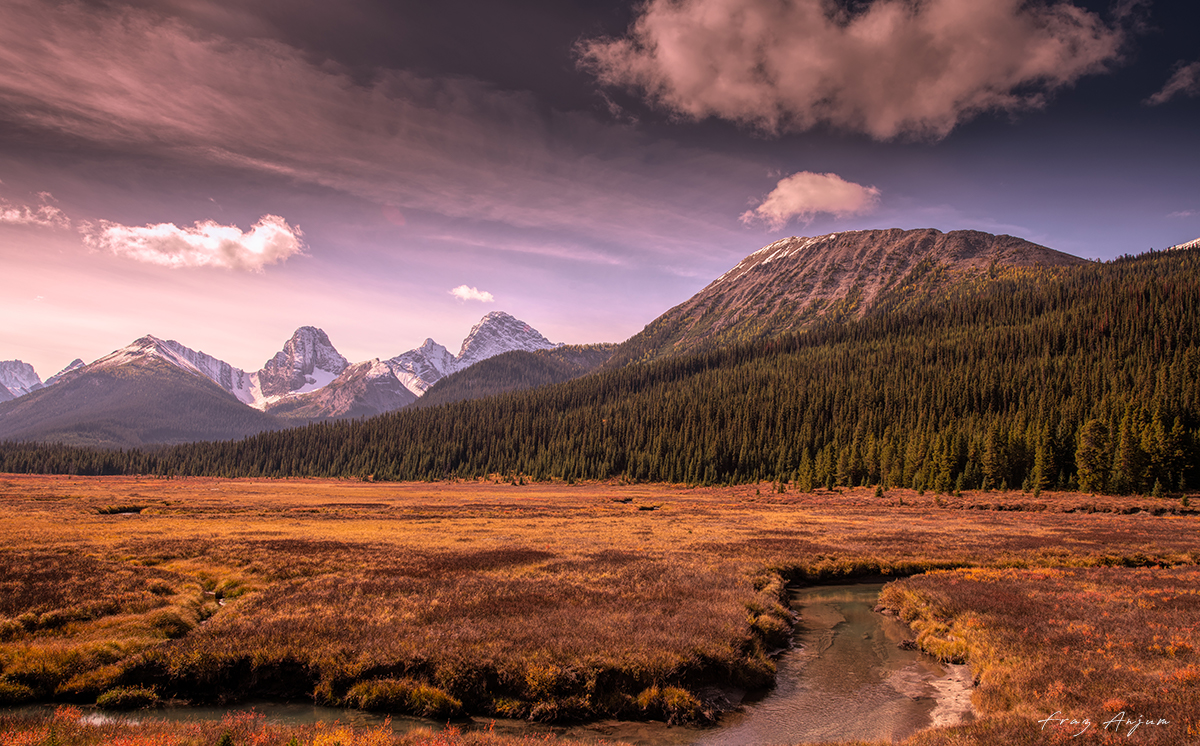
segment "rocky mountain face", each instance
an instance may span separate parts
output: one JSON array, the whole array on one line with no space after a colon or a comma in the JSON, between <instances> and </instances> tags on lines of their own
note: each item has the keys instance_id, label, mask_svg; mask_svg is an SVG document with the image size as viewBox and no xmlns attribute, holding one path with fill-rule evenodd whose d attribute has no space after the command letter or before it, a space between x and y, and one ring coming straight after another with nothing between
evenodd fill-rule
<instances>
[{"instance_id":1,"label":"rocky mountain face","mask_svg":"<svg viewBox=\"0 0 1200 746\"><path fill-rule=\"evenodd\" d=\"M330 383L348 367L349 363L333 346L325 332L311 325L298 328L283 348L257 372L258 387L264 400L272 401L292 393L303 393L316 390Z\"/></svg>"},{"instance_id":2,"label":"rocky mountain face","mask_svg":"<svg viewBox=\"0 0 1200 746\"><path fill-rule=\"evenodd\" d=\"M32 366L19 360L10 360L8 361L0 361L0 401L4 401L27 394L43 387L43 383Z\"/></svg>"},{"instance_id":3,"label":"rocky mountain face","mask_svg":"<svg viewBox=\"0 0 1200 746\"><path fill-rule=\"evenodd\" d=\"M386 360L385 363L399 382L417 397L422 396L432 384L443 377L452 373L457 369L457 359L449 350L428 337L423 344L419 347Z\"/></svg>"},{"instance_id":4,"label":"rocky mountain face","mask_svg":"<svg viewBox=\"0 0 1200 746\"><path fill-rule=\"evenodd\" d=\"M750 255L684 303L669 310L620 347L608 363L610 367L672 354L681 354L716 345L757 339L799 329L815 321L860 318L879 304L905 295L929 294L956 282L983 276L997 268L1068 266L1088 261L1016 237L972 231L941 232L933 229L907 230L895 229L844 232L815 237L793 237L779 240Z\"/></svg>"},{"instance_id":5,"label":"rocky mountain face","mask_svg":"<svg viewBox=\"0 0 1200 746\"><path fill-rule=\"evenodd\" d=\"M563 382L582 376L594 370L607 361L618 345L609 343L584 345L562 345L551 348L534 350L513 350L488 358L457 372L439 379L418 401L419 406L433 406L468 399L473 399Z\"/></svg>"}]
</instances>

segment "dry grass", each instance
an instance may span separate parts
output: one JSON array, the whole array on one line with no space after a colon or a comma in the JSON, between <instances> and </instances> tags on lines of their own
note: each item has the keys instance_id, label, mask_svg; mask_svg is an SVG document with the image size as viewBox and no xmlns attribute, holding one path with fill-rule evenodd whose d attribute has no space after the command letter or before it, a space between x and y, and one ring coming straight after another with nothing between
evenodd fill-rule
<instances>
[{"instance_id":1,"label":"dry grass","mask_svg":"<svg viewBox=\"0 0 1200 746\"><path fill-rule=\"evenodd\" d=\"M920 735L913 744L966 744L1067 742L1086 743L1136 743L1169 745L1200 742L1200 569L1172 568L970 569L916 576L885 587L882 600L912 625L921 648L944 658L968 660L978 681L972 700L984 719L975 725Z\"/></svg>"},{"instance_id":2,"label":"dry grass","mask_svg":"<svg viewBox=\"0 0 1200 746\"><path fill-rule=\"evenodd\" d=\"M135 725L115 719L101 723L81 721L81 710L67 706L59 708L46 718L11 718L0 716L0 732L6 746L176 746L348 746L573 746L578 742L549 737L528 737L501 735L483 731L462 732L452 728L437 732L422 730L401 734L394 733L388 724L368 728L324 723L311 726L281 726L268 723L263 716L250 714L227 716L224 720L186 723L147 720Z\"/></svg>"},{"instance_id":3,"label":"dry grass","mask_svg":"<svg viewBox=\"0 0 1200 746\"><path fill-rule=\"evenodd\" d=\"M788 619L779 602L783 582L877 573L902 575L940 568L978 566L1015 568L1184 565L1200 562L1195 515L1178 513L1179 502L1057 494L981 493L936 497L897 489L875 498L873 489L775 495L769 485L692 489L658 485L461 483L375 484L358 482L0 476L0 576L13 590L0 603L0 699L88 702L116 687L147 686L163 696L192 700L279 697L354 704L369 692L403 688L410 710L458 702L466 712L554 720L607 716L705 719L713 707L696 695L708 684L754 686L769 680L774 667L764 653L786 635ZM137 515L101 512L111 505L142 506Z\"/></svg>"}]
</instances>

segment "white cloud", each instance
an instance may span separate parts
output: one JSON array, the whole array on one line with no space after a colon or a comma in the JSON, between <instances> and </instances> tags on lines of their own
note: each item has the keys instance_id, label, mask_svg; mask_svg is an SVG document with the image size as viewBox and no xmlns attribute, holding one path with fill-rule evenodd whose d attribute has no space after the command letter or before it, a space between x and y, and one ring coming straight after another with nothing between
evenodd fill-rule
<instances>
[{"instance_id":1,"label":"white cloud","mask_svg":"<svg viewBox=\"0 0 1200 746\"><path fill-rule=\"evenodd\" d=\"M1163 89L1148 98L1145 103L1149 105L1159 105L1165 103L1177 95L1193 96L1200 95L1200 62L1194 62L1190 64L1178 67L1166 84Z\"/></svg>"},{"instance_id":2,"label":"white cloud","mask_svg":"<svg viewBox=\"0 0 1200 746\"><path fill-rule=\"evenodd\" d=\"M0 199L0 224L23 225L46 227L66 228L70 227L70 219L58 208L48 203L54 198L47 192L38 193L42 203L34 208L28 205L15 205Z\"/></svg>"},{"instance_id":3,"label":"white cloud","mask_svg":"<svg viewBox=\"0 0 1200 746\"><path fill-rule=\"evenodd\" d=\"M1177 211L1168 213L1167 217L1172 218L1186 218L1191 217L1197 215L1197 211L1188 209L1186 210Z\"/></svg>"},{"instance_id":4,"label":"white cloud","mask_svg":"<svg viewBox=\"0 0 1200 746\"><path fill-rule=\"evenodd\" d=\"M464 284L450 290L449 293L453 295L457 298L464 301L471 300L479 301L489 303L494 301L494 296L489 292L481 291L474 287L470 287Z\"/></svg>"},{"instance_id":5,"label":"white cloud","mask_svg":"<svg viewBox=\"0 0 1200 746\"><path fill-rule=\"evenodd\" d=\"M283 261L303 251L302 232L279 216L265 215L245 233L235 225L221 225L213 221L196 222L194 227L181 228L170 222L136 227L101 220L98 227L89 223L81 227L85 244L92 248L142 262L175 268L192 267L218 267L238 270L261 271L265 265Z\"/></svg>"},{"instance_id":6,"label":"white cloud","mask_svg":"<svg viewBox=\"0 0 1200 746\"><path fill-rule=\"evenodd\" d=\"M741 221L748 224L757 221L765 221L772 230L779 230L793 218L798 218L805 223L809 222L819 213L827 213L839 217L868 213L874 210L878 203L880 193L878 189L847 181L833 173L817 173L802 171L780 180L775 188L759 206L742 214Z\"/></svg>"},{"instance_id":7,"label":"white cloud","mask_svg":"<svg viewBox=\"0 0 1200 746\"><path fill-rule=\"evenodd\" d=\"M806 130L821 125L863 132L881 140L900 136L943 137L958 124L985 111L1011 111L1044 106L1047 94L1087 74L1100 72L1117 57L1125 33L1105 25L1098 16L1066 2L1048 3L1018 0L874 0L853 11L826 0L649 0L624 38L588 40L578 46L582 66L596 74L601 83L643 90L649 99L675 113L698 120L712 115L773 132Z\"/></svg>"}]
</instances>

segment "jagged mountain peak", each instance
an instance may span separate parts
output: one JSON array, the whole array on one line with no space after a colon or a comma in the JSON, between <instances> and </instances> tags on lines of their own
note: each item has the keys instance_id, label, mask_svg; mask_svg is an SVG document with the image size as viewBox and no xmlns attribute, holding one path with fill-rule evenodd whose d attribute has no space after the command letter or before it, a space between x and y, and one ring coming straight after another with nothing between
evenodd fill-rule
<instances>
[{"instance_id":1,"label":"jagged mountain peak","mask_svg":"<svg viewBox=\"0 0 1200 746\"><path fill-rule=\"evenodd\" d=\"M299 327L284 345L283 349L265 363L257 375L261 396L266 399L316 390L330 383L349 365L347 359L338 353L323 330L312 326Z\"/></svg>"},{"instance_id":2,"label":"jagged mountain peak","mask_svg":"<svg viewBox=\"0 0 1200 746\"><path fill-rule=\"evenodd\" d=\"M13 397L21 396L43 387L43 383L33 367L29 364L19 360L0 361L0 385L10 392Z\"/></svg>"},{"instance_id":3,"label":"jagged mountain peak","mask_svg":"<svg viewBox=\"0 0 1200 746\"><path fill-rule=\"evenodd\" d=\"M501 353L516 350L524 350L529 351L553 348L559 345L552 343L528 324L503 311L492 311L484 316L471 330L463 342L456 359L456 369L461 370L479 361Z\"/></svg>"}]
</instances>

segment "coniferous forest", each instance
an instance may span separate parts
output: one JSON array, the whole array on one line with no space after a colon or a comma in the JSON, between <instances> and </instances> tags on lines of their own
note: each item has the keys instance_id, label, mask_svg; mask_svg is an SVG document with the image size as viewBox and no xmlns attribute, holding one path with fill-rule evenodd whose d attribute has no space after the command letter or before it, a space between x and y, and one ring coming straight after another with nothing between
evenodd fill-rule
<instances>
[{"instance_id":1,"label":"coniferous forest","mask_svg":"<svg viewBox=\"0 0 1200 746\"><path fill-rule=\"evenodd\" d=\"M883 305L859 320L821 323L804 332L599 372L565 383L471 401L404 410L367 420L323 422L231 442L186 444L158 450L105 451L16 443L0 445L0 472L298 477L307 476L418 480L506 475L537 480L627 479L702 484L782 480L799 489L880 484L946 492L964 489L1067 489L1124 494L1181 492L1200 481L1200 250L1157 252L1079 267L1054 269L998 268L922 299Z\"/></svg>"}]
</instances>

